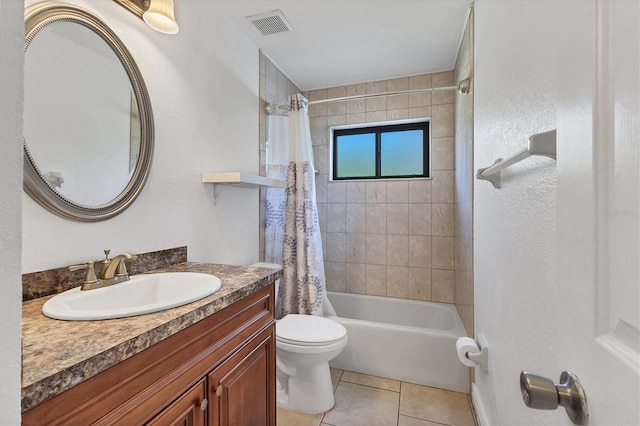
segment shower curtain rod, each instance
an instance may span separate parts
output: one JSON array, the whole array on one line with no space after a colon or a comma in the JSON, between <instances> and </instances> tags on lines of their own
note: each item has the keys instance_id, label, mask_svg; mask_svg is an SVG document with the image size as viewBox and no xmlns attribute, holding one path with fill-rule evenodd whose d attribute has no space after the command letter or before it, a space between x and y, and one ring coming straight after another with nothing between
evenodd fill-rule
<instances>
[{"instance_id":1,"label":"shower curtain rod","mask_svg":"<svg viewBox=\"0 0 640 426\"><path fill-rule=\"evenodd\" d=\"M425 92L435 92L457 90L462 94L468 94L470 87L470 78L465 78L456 86L448 86L432 88L388 92L372 94L358 95L311 101L308 101L307 105L312 105L325 103L342 101L387 96ZM280 112L287 113L289 107L287 101L283 101L272 104L268 102L265 106L266 115L276 115Z\"/></svg>"}]
</instances>

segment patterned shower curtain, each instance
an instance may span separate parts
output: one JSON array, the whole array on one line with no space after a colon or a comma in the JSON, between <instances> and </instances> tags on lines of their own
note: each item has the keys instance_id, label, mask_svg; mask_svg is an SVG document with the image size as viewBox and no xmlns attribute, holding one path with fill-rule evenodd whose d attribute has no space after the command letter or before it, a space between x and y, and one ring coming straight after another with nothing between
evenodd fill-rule
<instances>
[{"instance_id":1,"label":"patterned shower curtain","mask_svg":"<svg viewBox=\"0 0 640 426\"><path fill-rule=\"evenodd\" d=\"M265 255L265 262L283 265L282 261L286 200L286 189L273 187L265 189L265 229L264 233ZM289 138L288 137L289 119L285 116L270 115L268 119L266 172L266 176L270 178L284 181L287 179Z\"/></svg>"},{"instance_id":2,"label":"patterned shower curtain","mask_svg":"<svg viewBox=\"0 0 640 426\"><path fill-rule=\"evenodd\" d=\"M289 96L289 161L287 173L286 204L283 251L283 276L280 287L277 317L280 318L289 313L322 315L322 299L326 289L321 237L319 225L315 191L315 174L313 162L312 144L310 134L307 101L301 94Z\"/></svg>"}]
</instances>

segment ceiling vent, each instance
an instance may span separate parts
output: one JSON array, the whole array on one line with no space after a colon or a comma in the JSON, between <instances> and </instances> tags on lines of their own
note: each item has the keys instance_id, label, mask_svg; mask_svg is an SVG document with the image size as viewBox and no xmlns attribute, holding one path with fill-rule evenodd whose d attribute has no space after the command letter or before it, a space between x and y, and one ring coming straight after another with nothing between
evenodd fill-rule
<instances>
[{"instance_id":1,"label":"ceiling vent","mask_svg":"<svg viewBox=\"0 0 640 426\"><path fill-rule=\"evenodd\" d=\"M268 35L290 31L294 30L293 29L280 10L273 11L247 17L248 20L253 23L258 30L264 35Z\"/></svg>"}]
</instances>

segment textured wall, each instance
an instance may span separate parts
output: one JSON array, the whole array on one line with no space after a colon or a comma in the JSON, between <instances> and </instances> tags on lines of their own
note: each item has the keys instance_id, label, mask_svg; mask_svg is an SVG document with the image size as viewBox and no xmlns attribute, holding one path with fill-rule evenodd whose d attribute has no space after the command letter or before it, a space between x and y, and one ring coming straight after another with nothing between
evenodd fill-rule
<instances>
[{"instance_id":1,"label":"textured wall","mask_svg":"<svg viewBox=\"0 0 640 426\"><path fill-rule=\"evenodd\" d=\"M0 100L0 180L0 268L0 339L2 343L0 353L0 425L20 425L21 353L21 298L22 289L20 277L21 257L22 146L21 139L22 135L23 73L24 16L23 3L18 1L0 1Z\"/></svg>"},{"instance_id":2,"label":"textured wall","mask_svg":"<svg viewBox=\"0 0 640 426\"><path fill-rule=\"evenodd\" d=\"M315 165L319 172L316 179L316 191L324 249L325 269L328 289L340 291L454 303L454 121L455 109L453 92L407 94L312 105L309 110ZM330 126L424 117L431 117L432 179L401 179L370 181L329 181L329 130ZM311 101L330 98L454 85L453 72L449 71L310 91L304 95Z\"/></svg>"},{"instance_id":3,"label":"textured wall","mask_svg":"<svg viewBox=\"0 0 640 426\"><path fill-rule=\"evenodd\" d=\"M471 78L472 90L466 95L457 94L456 98L455 175L455 214L454 218L455 240L455 304L468 334L474 336L473 309L474 296L473 267L473 189L474 181L473 158L473 78ZM454 72L456 82L473 76L473 12L471 12L465 30L459 51Z\"/></svg>"},{"instance_id":4,"label":"textured wall","mask_svg":"<svg viewBox=\"0 0 640 426\"><path fill-rule=\"evenodd\" d=\"M474 243L475 327L476 335L485 335L489 348L489 375L476 367L474 397L478 399L490 425L539 424L569 424L564 410L546 411L529 409L523 404L518 379L521 370L559 373L556 363L556 183L555 161L542 157L531 157L503 171L503 188L495 189L488 181L474 180ZM557 107L556 48L561 39L558 35L561 19L568 17L560 2L521 1L481 1L475 3L474 169L487 167L500 157L504 158L524 149L530 135L555 128Z\"/></svg>"},{"instance_id":5,"label":"textured wall","mask_svg":"<svg viewBox=\"0 0 640 426\"><path fill-rule=\"evenodd\" d=\"M23 273L95 259L108 246L114 254L122 251L143 252L188 245L189 260L242 264L258 261L258 190L245 188L221 187L214 207L213 185L200 183L201 172L236 171L259 173L259 162L255 142L258 137L258 48L227 19L221 6L216 2L176 2L176 16L180 24L180 33L170 36L153 31L140 20L112 1L75 0L74 3L93 11L115 31L133 54L149 90L155 121L155 149L149 180L135 203L121 215L107 221L88 224L61 219L46 211L27 196L23 195Z\"/></svg>"}]
</instances>

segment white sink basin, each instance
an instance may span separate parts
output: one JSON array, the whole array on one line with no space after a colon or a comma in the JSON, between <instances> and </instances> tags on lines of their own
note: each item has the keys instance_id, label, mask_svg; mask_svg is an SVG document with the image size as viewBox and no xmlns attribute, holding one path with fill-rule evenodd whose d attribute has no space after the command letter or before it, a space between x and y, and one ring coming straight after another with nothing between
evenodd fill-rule
<instances>
[{"instance_id":1,"label":"white sink basin","mask_svg":"<svg viewBox=\"0 0 640 426\"><path fill-rule=\"evenodd\" d=\"M172 272L132 276L129 281L97 289L81 291L79 287L66 291L55 296L46 302L42 307L43 314L54 319L69 320L96 320L120 318L156 312L187 304L198 300L217 292L221 287L221 282L219 278L208 274L185 272Z\"/></svg>"}]
</instances>

